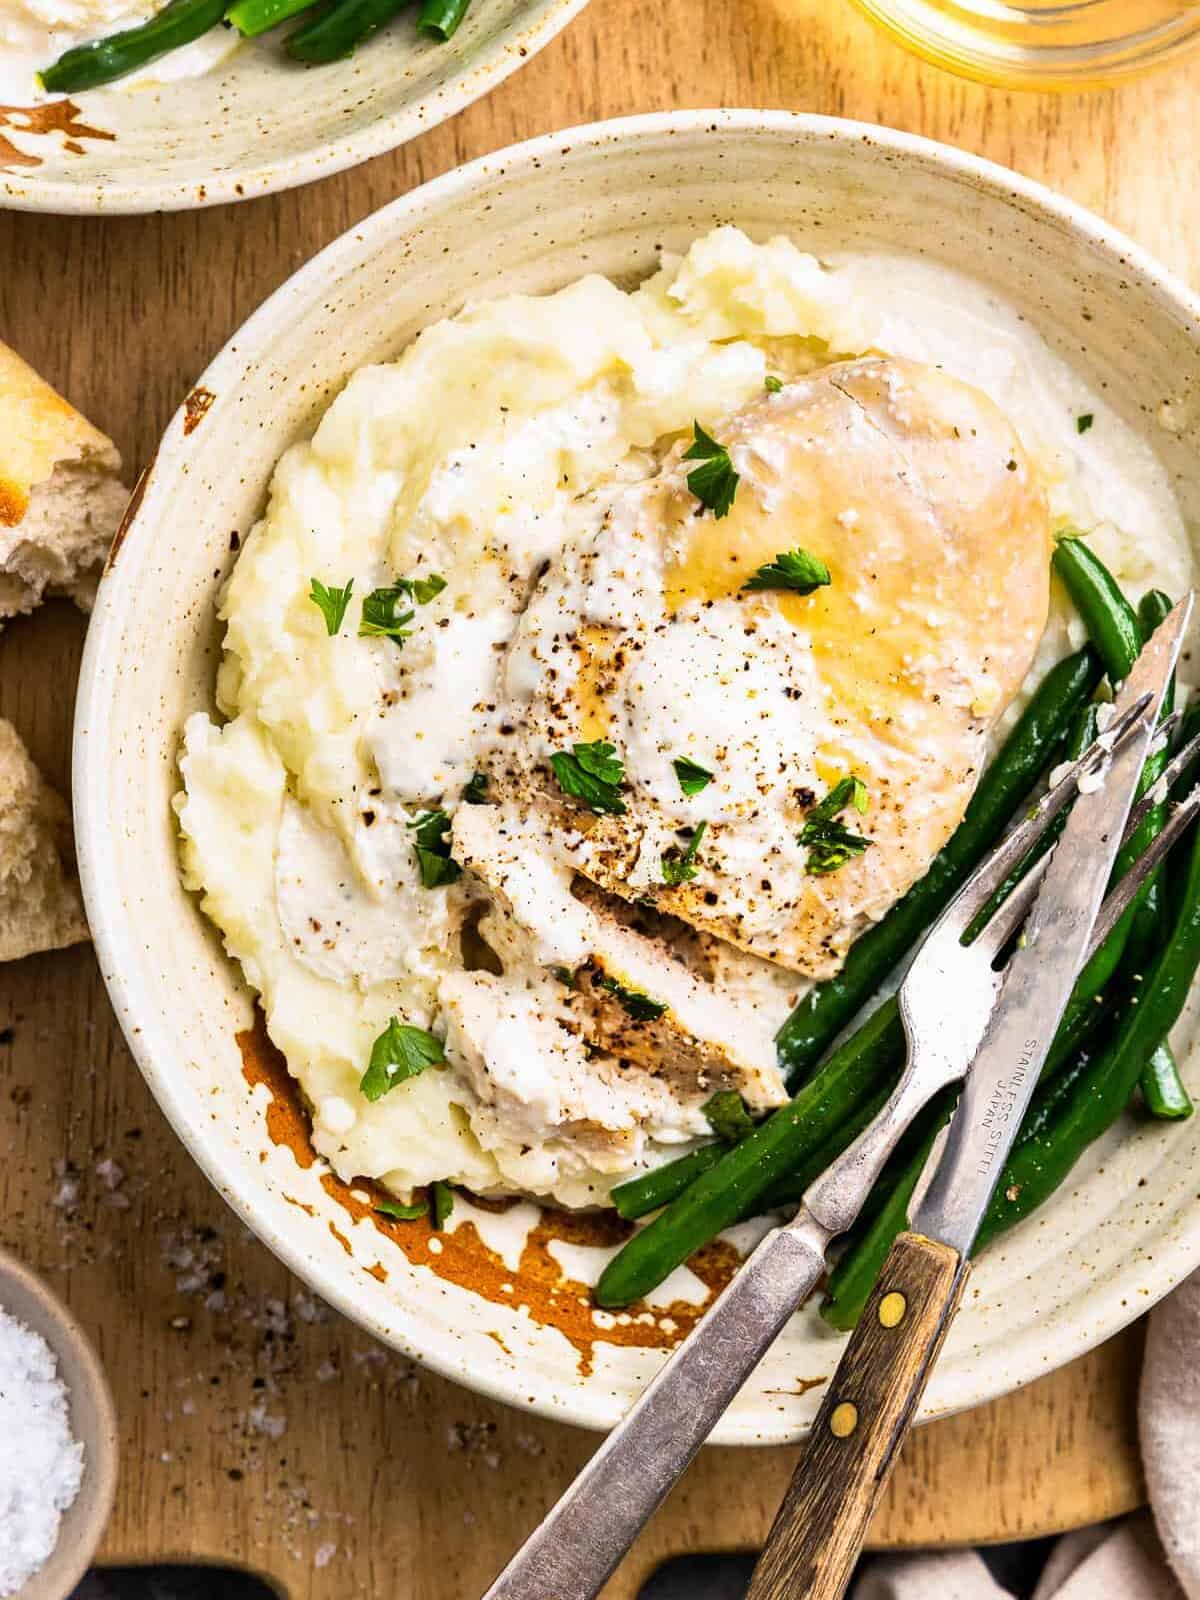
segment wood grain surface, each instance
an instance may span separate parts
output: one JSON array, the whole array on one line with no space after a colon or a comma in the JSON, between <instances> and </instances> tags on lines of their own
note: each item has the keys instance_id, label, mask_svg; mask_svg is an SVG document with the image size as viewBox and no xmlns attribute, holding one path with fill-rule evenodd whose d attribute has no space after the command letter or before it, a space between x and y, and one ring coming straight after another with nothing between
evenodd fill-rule
<instances>
[{"instance_id":1,"label":"wood grain surface","mask_svg":"<svg viewBox=\"0 0 1200 1600\"><path fill-rule=\"evenodd\" d=\"M89 950L21 962L0 972L0 1238L48 1276L96 1339L116 1387L123 1437L122 1485L104 1553L112 1559L186 1555L230 1559L266 1572L298 1600L389 1594L408 1600L460 1600L478 1592L595 1446L593 1437L505 1410L388 1355L314 1302L224 1209L156 1110L116 1030ZM211 356L255 306L314 251L378 205L462 161L538 132L613 115L678 106L780 106L885 122L964 146L1049 183L1123 227L1185 277L1200 283L1200 237L1190 223L1199 193L1200 65L1091 97L1014 96L955 81L907 57L841 0L596 0L562 37L487 100L403 150L305 189L212 212L104 220L0 215L0 333L116 437L131 468L146 457L166 419ZM912 1436L874 1527L875 1542L905 1544L1009 1537L1104 1517L1141 1499L1132 1425L1139 1339L1135 1331L1021 1394ZM666 1554L760 1545L787 1484L793 1451L705 1451L609 1588L610 1600L624 1600ZM55 605L0 634L0 712L15 721L49 775L66 785L71 704L83 619Z\"/></svg>"}]
</instances>

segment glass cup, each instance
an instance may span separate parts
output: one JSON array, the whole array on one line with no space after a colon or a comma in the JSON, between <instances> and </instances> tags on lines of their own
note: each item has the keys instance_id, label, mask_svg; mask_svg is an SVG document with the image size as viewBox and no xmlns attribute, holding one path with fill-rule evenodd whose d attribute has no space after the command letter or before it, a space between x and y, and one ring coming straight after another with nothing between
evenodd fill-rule
<instances>
[{"instance_id":1,"label":"glass cup","mask_svg":"<svg viewBox=\"0 0 1200 1600\"><path fill-rule=\"evenodd\" d=\"M1177 60L1200 43L1200 0L1005 0L855 0L859 8L902 43L939 66L971 78L1008 87L1069 90L1104 86Z\"/></svg>"}]
</instances>

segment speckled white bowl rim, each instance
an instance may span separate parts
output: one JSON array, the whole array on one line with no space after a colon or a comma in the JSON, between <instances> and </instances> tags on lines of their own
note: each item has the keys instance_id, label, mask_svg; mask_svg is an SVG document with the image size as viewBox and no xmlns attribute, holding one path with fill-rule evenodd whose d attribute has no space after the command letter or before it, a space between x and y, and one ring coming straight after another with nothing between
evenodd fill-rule
<instances>
[{"instance_id":1,"label":"speckled white bowl rim","mask_svg":"<svg viewBox=\"0 0 1200 1600\"><path fill-rule=\"evenodd\" d=\"M103 697L116 664L109 657L119 629L119 607L131 598L120 583L103 582L86 643L76 706L73 797L82 883L96 949L112 1003L138 1065L176 1132L233 1209L276 1255L328 1302L377 1337L439 1372L491 1397L559 1419L601 1429L613 1426L629 1401L609 1392L529 1392L534 1379L506 1372L498 1354L493 1365L414 1339L406 1306L398 1306L390 1327L362 1305L348 1275L326 1270L306 1255L302 1223L290 1230L273 1225L258 1212L239 1175L239 1163L203 1125L193 1125L172 1076L166 1040L156 1041L151 1007L125 977L122 956L132 936L105 840L102 743L93 748L88 729L104 721ZM1003 201L1016 200L1080 240L1103 251L1171 303L1200 346L1200 299L1129 239L1077 204L997 164L908 133L840 119L784 112L722 109L660 113L614 120L549 134L463 166L392 202L327 246L262 304L209 366L200 383L218 395L236 386L241 365L284 316L293 295L334 277L385 222L417 226L423 206L464 196L499 163L511 183L536 178L538 167L592 143L631 143L664 135L787 133L800 139L857 141L932 164ZM1002 1372L975 1361L961 1363L952 1376L937 1372L922 1408L921 1420L984 1403L1044 1375L1115 1334L1183 1280L1200 1261L1200 1194L1171 1214L1171 1249L1137 1261L1078 1298L1070 1318L1056 1314L1052 1337L1029 1331L1006 1347ZM131 541L152 537L155 493L186 453L182 408L170 424L125 537ZM751 1415L733 1410L713 1437L716 1443L788 1443L806 1426L762 1409Z\"/></svg>"}]
</instances>

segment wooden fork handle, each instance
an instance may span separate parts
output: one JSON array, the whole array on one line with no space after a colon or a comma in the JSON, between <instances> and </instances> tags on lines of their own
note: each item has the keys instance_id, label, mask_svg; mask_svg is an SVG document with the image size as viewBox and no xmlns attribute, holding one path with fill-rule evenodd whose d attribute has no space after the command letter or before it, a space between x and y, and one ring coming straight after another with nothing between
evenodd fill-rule
<instances>
[{"instance_id":1,"label":"wooden fork handle","mask_svg":"<svg viewBox=\"0 0 1200 1600\"><path fill-rule=\"evenodd\" d=\"M967 1267L953 1247L906 1232L897 1239L840 1361L752 1578L746 1600L839 1600L849 1583L873 1515L965 1285Z\"/></svg>"}]
</instances>

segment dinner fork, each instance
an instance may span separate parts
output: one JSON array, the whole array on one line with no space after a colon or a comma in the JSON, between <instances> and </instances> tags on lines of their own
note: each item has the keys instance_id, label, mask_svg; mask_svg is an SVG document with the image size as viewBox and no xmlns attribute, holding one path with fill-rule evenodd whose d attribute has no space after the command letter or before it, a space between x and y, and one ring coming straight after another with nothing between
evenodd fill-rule
<instances>
[{"instance_id":1,"label":"dinner fork","mask_svg":"<svg viewBox=\"0 0 1200 1600\"><path fill-rule=\"evenodd\" d=\"M1110 932L1138 889L1200 809L1200 788L1177 806L1154 842L1105 896L1104 888L1120 845L1200 751L1200 735L1181 751L1131 814L1133 793L1147 753L1173 729L1174 718L1156 728L1157 712L1191 612L1190 597L1169 616L1143 652L1118 696L1112 721L1091 747L1060 773L1037 805L977 870L934 924L912 961L897 995L909 1052L904 1071L878 1116L808 1189L793 1221L768 1232L712 1307L491 1587L483 1600L592 1600L760 1360L825 1270L825 1251L832 1240L852 1225L891 1152L911 1121L936 1093L966 1076L1017 959L999 967L1036 904L1055 858L1072 864L1061 895L1075 915L1067 960L1052 948L1037 954L1055 988L1038 1033L1053 1032L1078 972ZM1027 858L1063 809L1078 799L1059 843L1035 864L971 939L967 938L1008 876ZM1031 1063L1047 1038L1034 1040L1022 1081L1040 1067ZM945 1329L938 1329L927 1354L926 1371ZM1014 1111L1016 1094L1002 1110Z\"/></svg>"}]
</instances>

